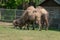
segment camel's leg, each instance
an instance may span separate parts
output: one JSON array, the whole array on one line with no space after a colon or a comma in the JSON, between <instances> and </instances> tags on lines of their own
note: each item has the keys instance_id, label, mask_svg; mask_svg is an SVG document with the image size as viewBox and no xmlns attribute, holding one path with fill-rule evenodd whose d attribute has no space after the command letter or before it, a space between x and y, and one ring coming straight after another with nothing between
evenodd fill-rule
<instances>
[{"instance_id":1,"label":"camel's leg","mask_svg":"<svg viewBox=\"0 0 60 40\"><path fill-rule=\"evenodd\" d=\"M32 25L33 29L31 30L36 30L34 29L35 27L35 20Z\"/></svg>"},{"instance_id":2,"label":"camel's leg","mask_svg":"<svg viewBox=\"0 0 60 40\"><path fill-rule=\"evenodd\" d=\"M29 30L29 24L30 23L26 24L27 29Z\"/></svg>"},{"instance_id":3,"label":"camel's leg","mask_svg":"<svg viewBox=\"0 0 60 40\"><path fill-rule=\"evenodd\" d=\"M39 31L43 30L42 29L41 25L41 21L39 17L36 21L36 24L40 25L39 26Z\"/></svg>"},{"instance_id":4,"label":"camel's leg","mask_svg":"<svg viewBox=\"0 0 60 40\"><path fill-rule=\"evenodd\" d=\"M42 29L41 22L39 20L39 31L43 30Z\"/></svg>"},{"instance_id":5,"label":"camel's leg","mask_svg":"<svg viewBox=\"0 0 60 40\"><path fill-rule=\"evenodd\" d=\"M46 30L48 30L49 24L50 23L46 22Z\"/></svg>"},{"instance_id":6,"label":"camel's leg","mask_svg":"<svg viewBox=\"0 0 60 40\"><path fill-rule=\"evenodd\" d=\"M22 26L19 26L20 29L22 29Z\"/></svg>"},{"instance_id":7,"label":"camel's leg","mask_svg":"<svg viewBox=\"0 0 60 40\"><path fill-rule=\"evenodd\" d=\"M25 30L25 27L27 26L23 26L23 30Z\"/></svg>"},{"instance_id":8,"label":"camel's leg","mask_svg":"<svg viewBox=\"0 0 60 40\"><path fill-rule=\"evenodd\" d=\"M48 19L46 16L45 19L46 29L47 31L49 26Z\"/></svg>"},{"instance_id":9,"label":"camel's leg","mask_svg":"<svg viewBox=\"0 0 60 40\"><path fill-rule=\"evenodd\" d=\"M42 21L41 25L41 29L45 28L44 27L44 21Z\"/></svg>"},{"instance_id":10,"label":"camel's leg","mask_svg":"<svg viewBox=\"0 0 60 40\"><path fill-rule=\"evenodd\" d=\"M14 25L14 28L17 28L17 25Z\"/></svg>"}]
</instances>

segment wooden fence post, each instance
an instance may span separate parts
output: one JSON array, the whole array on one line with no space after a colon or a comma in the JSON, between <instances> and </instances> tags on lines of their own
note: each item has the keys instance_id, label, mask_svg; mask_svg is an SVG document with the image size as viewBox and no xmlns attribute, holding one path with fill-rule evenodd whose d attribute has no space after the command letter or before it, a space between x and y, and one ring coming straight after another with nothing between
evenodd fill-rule
<instances>
[{"instance_id":1,"label":"wooden fence post","mask_svg":"<svg viewBox=\"0 0 60 40\"><path fill-rule=\"evenodd\" d=\"M0 21L1 19L1 10L0 12Z\"/></svg>"},{"instance_id":2,"label":"wooden fence post","mask_svg":"<svg viewBox=\"0 0 60 40\"><path fill-rule=\"evenodd\" d=\"M16 8L15 11L15 18L13 19L16 19Z\"/></svg>"}]
</instances>

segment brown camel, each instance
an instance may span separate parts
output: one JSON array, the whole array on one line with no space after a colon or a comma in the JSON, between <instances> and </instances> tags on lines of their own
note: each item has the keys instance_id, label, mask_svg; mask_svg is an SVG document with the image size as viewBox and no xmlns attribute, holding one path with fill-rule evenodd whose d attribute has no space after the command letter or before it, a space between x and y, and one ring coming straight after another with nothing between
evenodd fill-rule
<instances>
[{"instance_id":1,"label":"brown camel","mask_svg":"<svg viewBox=\"0 0 60 40\"><path fill-rule=\"evenodd\" d=\"M36 9L33 6L28 7L27 9L24 11L23 15L21 16L21 19L19 21L17 21L18 22L18 26L29 24L28 25L30 24L33 23L33 24L35 23L39 25L39 30L41 30L43 28L41 27L41 21L42 21L42 24L44 24L45 23L47 25L46 31L48 29L48 19L47 20L48 12L47 11L46 12L44 10L46 9L43 8L42 10L42 7L37 7ZM28 29L30 28L27 26ZM34 26L33 26L33 29L34 29ZM43 19L41 20L41 18ZM44 14L43 11L44 11ZM43 9L44 9L44 10ZM43 17L42 17L43 16ZM21 20L22 20L22 21ZM43 21L42 20L43 20Z\"/></svg>"},{"instance_id":2,"label":"brown camel","mask_svg":"<svg viewBox=\"0 0 60 40\"><path fill-rule=\"evenodd\" d=\"M41 30L41 13L38 11L32 6L31 6L27 8L23 14L22 17L24 17L26 22L27 23L28 23L28 26L32 21L33 25L35 23L39 25L39 30ZM26 15L27 15L27 16L26 17ZM33 28L34 30L34 27ZM27 21L28 21L28 22L27 22Z\"/></svg>"},{"instance_id":3,"label":"brown camel","mask_svg":"<svg viewBox=\"0 0 60 40\"><path fill-rule=\"evenodd\" d=\"M29 26L28 25L31 24L35 24L35 23L39 25L39 30L41 30L41 15L33 6L29 6L31 7L28 7L22 15L20 19L18 21L17 19L18 26L25 25L27 24L27 27L29 30ZM33 25L33 29L34 31L34 27ZM22 21L21 22L21 20L22 20ZM16 21L15 22L16 24ZM23 23L22 24L22 22L23 22Z\"/></svg>"}]
</instances>

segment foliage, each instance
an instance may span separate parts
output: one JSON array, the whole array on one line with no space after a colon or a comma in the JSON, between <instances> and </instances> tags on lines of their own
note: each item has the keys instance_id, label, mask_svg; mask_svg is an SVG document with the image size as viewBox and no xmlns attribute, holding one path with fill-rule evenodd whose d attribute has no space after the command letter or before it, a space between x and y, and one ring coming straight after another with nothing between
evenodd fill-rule
<instances>
[{"instance_id":1,"label":"foliage","mask_svg":"<svg viewBox=\"0 0 60 40\"><path fill-rule=\"evenodd\" d=\"M14 1L10 0L7 2L6 3L7 8L16 8L16 2L17 1L13 0Z\"/></svg>"},{"instance_id":2,"label":"foliage","mask_svg":"<svg viewBox=\"0 0 60 40\"><path fill-rule=\"evenodd\" d=\"M1 0L4 2L0 2L0 5L5 7L8 8L12 8L10 9L18 8L16 7L23 3L25 2L29 3L29 0L7 0L9 1ZM41 4L39 3L43 0L33 0L33 2L37 3L35 5L37 6L39 4Z\"/></svg>"}]
</instances>

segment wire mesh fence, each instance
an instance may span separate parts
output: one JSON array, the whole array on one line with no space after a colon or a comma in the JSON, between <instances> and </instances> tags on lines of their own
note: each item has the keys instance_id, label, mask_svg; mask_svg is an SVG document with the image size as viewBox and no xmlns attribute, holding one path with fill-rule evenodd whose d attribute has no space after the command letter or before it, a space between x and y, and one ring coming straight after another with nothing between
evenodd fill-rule
<instances>
[{"instance_id":1,"label":"wire mesh fence","mask_svg":"<svg viewBox=\"0 0 60 40\"><path fill-rule=\"evenodd\" d=\"M25 10L21 10L13 9L0 9L0 20L5 21L13 21L15 19L20 17L24 11Z\"/></svg>"},{"instance_id":2,"label":"wire mesh fence","mask_svg":"<svg viewBox=\"0 0 60 40\"><path fill-rule=\"evenodd\" d=\"M54 29L52 28L56 29L60 29L60 25L59 27L60 23L59 19L60 21L60 19L59 15L60 17L60 7L45 7L45 8L49 13L49 17L50 19L49 20L50 24L49 22L50 28Z\"/></svg>"}]
</instances>

